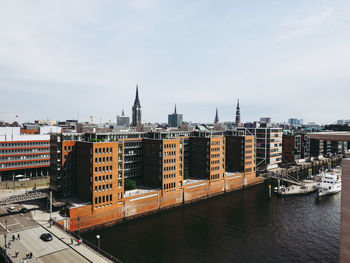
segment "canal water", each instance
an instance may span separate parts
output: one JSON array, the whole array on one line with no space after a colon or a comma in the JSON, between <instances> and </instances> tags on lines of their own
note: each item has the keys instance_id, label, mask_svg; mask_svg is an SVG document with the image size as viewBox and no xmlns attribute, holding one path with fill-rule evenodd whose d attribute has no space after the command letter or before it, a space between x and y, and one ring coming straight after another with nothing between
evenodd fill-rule
<instances>
[{"instance_id":1,"label":"canal water","mask_svg":"<svg viewBox=\"0 0 350 263\"><path fill-rule=\"evenodd\" d=\"M101 235L101 248L124 262L272 262L339 262L340 204L341 194L326 196L318 200L316 194L282 198L274 196L269 200L267 186L262 184L245 190L230 193L167 211L120 224L104 229L87 233L83 237L96 245L96 234Z\"/></svg>"}]
</instances>

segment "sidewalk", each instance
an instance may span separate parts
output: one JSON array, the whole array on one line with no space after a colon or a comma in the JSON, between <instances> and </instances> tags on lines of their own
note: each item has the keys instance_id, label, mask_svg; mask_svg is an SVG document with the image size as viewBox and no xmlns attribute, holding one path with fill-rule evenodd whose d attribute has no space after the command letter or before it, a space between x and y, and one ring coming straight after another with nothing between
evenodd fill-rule
<instances>
[{"instance_id":1,"label":"sidewalk","mask_svg":"<svg viewBox=\"0 0 350 263\"><path fill-rule=\"evenodd\" d=\"M33 216L34 220L54 236L58 239L65 243L66 245L79 254L89 261L91 262L108 263L113 262L100 255L100 254L89 247L87 245L83 244L78 245L76 240L66 232L54 225L50 226L48 220L49 222L49 214L41 211L37 211L37 213ZM57 218L57 213L55 213L54 215L53 213L53 218ZM71 243L71 239L73 238L73 246Z\"/></svg>"}]
</instances>

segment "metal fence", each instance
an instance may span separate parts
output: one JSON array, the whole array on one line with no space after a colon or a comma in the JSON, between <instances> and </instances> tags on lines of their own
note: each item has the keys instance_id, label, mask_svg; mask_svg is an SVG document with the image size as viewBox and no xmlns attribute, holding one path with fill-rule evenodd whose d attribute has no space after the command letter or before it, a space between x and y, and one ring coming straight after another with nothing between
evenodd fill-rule
<instances>
[{"instance_id":1,"label":"metal fence","mask_svg":"<svg viewBox=\"0 0 350 263\"><path fill-rule=\"evenodd\" d=\"M54 220L54 224L59 227L70 235L77 240L81 240L83 244L87 245L89 247L109 260L116 263L122 263L122 261L116 258L100 248L99 248L90 242L85 239L84 239L79 235L76 233L72 232L65 228L61 225L55 221Z\"/></svg>"}]
</instances>

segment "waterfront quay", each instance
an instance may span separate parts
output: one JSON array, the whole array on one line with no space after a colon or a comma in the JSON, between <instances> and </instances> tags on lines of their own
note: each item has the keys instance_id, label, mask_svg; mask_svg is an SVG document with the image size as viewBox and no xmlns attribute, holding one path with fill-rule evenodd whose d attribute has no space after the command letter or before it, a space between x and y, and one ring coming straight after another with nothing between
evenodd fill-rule
<instances>
[{"instance_id":1,"label":"waterfront quay","mask_svg":"<svg viewBox=\"0 0 350 263\"><path fill-rule=\"evenodd\" d=\"M291 176L297 179L304 179L309 176L318 174L323 169L328 169L340 165L342 160L342 156L335 156L331 157L313 160L307 162L303 162L283 167L271 169L265 172L261 175L267 179L271 177L276 177L283 175Z\"/></svg>"},{"instance_id":2,"label":"waterfront quay","mask_svg":"<svg viewBox=\"0 0 350 263\"><path fill-rule=\"evenodd\" d=\"M274 195L269 199L267 184L260 184L241 191L235 191L164 211L160 213L125 222L102 229L90 231L82 234L83 238L96 243L96 235L101 235L101 248L124 262L221 262L243 262L247 263L266 262L310 262L331 263L339 262L339 247L340 205L341 193L320 199L316 199L316 193L305 196L294 196L287 198L280 198Z\"/></svg>"},{"instance_id":3,"label":"waterfront quay","mask_svg":"<svg viewBox=\"0 0 350 263\"><path fill-rule=\"evenodd\" d=\"M67 263L80 262L116 262L103 256L85 244L78 244L77 236L73 236L54 225L51 226L49 222L50 215L42 210L35 204L13 204L0 207L0 262L23 262L25 259L27 263L36 262L40 263L61 262ZM12 206L17 210L26 206L29 212L9 214L7 210ZM45 242L39 238L43 233L50 233L53 237L52 241ZM32 254L32 258L27 258L28 253Z\"/></svg>"}]
</instances>

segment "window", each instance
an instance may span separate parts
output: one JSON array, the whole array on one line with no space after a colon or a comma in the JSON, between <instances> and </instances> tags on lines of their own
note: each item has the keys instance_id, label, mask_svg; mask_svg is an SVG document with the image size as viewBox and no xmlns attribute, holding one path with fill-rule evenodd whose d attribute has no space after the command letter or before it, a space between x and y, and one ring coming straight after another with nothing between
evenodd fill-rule
<instances>
[{"instance_id":1,"label":"window","mask_svg":"<svg viewBox=\"0 0 350 263\"><path fill-rule=\"evenodd\" d=\"M112 193L110 196L110 201L112 201Z\"/></svg>"}]
</instances>

